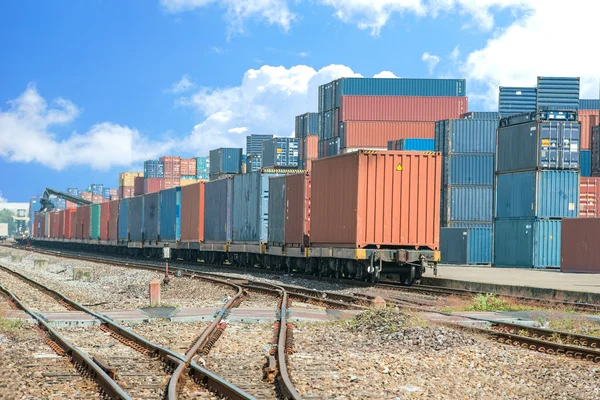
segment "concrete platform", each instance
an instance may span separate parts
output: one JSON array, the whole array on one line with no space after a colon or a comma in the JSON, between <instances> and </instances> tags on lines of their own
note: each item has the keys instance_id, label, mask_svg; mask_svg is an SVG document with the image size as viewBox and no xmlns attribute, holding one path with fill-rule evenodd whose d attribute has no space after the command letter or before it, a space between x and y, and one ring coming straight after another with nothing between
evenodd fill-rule
<instances>
[{"instance_id":1,"label":"concrete platform","mask_svg":"<svg viewBox=\"0 0 600 400\"><path fill-rule=\"evenodd\" d=\"M552 270L547 270L508 268L495 268L487 266L443 266L438 266L438 276L434 277L428 272L422 279L423 284L428 285L462 289L474 290L493 293L517 295L529 297L544 298L596 304L600 304L600 274L568 274Z\"/></svg>"}]
</instances>

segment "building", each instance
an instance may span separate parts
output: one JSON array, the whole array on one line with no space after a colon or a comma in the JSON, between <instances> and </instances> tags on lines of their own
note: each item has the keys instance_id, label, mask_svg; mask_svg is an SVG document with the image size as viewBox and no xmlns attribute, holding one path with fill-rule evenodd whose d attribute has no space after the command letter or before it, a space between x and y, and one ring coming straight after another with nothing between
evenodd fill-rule
<instances>
[{"instance_id":1,"label":"building","mask_svg":"<svg viewBox=\"0 0 600 400\"><path fill-rule=\"evenodd\" d=\"M273 139L274 135L263 135L253 134L246 137L246 156L255 155L262 155L262 147L263 141L269 140Z\"/></svg>"}]
</instances>

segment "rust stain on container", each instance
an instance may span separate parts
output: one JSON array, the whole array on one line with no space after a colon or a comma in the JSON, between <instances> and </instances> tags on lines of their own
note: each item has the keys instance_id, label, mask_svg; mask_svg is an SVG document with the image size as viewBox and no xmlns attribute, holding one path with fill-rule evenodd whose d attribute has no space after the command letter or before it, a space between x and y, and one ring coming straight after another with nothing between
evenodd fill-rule
<instances>
[{"instance_id":1,"label":"rust stain on container","mask_svg":"<svg viewBox=\"0 0 600 400\"><path fill-rule=\"evenodd\" d=\"M580 198L579 217L599 217L600 213L598 201L600 200L600 177L580 177Z\"/></svg>"},{"instance_id":2,"label":"rust stain on container","mask_svg":"<svg viewBox=\"0 0 600 400\"><path fill-rule=\"evenodd\" d=\"M311 191L311 178L309 174L292 174L286 176L286 184L285 231L284 235L286 244L291 245L304 246L308 246L310 242Z\"/></svg>"},{"instance_id":3,"label":"rust stain on container","mask_svg":"<svg viewBox=\"0 0 600 400\"><path fill-rule=\"evenodd\" d=\"M591 137L592 127L598 125L599 121L599 110L578 110L578 119L581 124L581 149L587 150L591 148Z\"/></svg>"},{"instance_id":4,"label":"rust stain on container","mask_svg":"<svg viewBox=\"0 0 600 400\"><path fill-rule=\"evenodd\" d=\"M399 151L379 152L360 151L353 153L313 161L311 197L311 243L315 246L363 247L402 247L439 249L441 169L442 156L438 153L408 152Z\"/></svg>"},{"instance_id":5,"label":"rust stain on container","mask_svg":"<svg viewBox=\"0 0 600 400\"><path fill-rule=\"evenodd\" d=\"M180 218L181 232L180 237L182 242L204 242L204 181L198 183L181 187L181 211Z\"/></svg>"},{"instance_id":6,"label":"rust stain on container","mask_svg":"<svg viewBox=\"0 0 600 400\"><path fill-rule=\"evenodd\" d=\"M382 148L387 149L388 141L407 138L435 138L435 122L394 121L348 121L344 123L344 139L341 147L348 148L364 147L369 148Z\"/></svg>"},{"instance_id":7,"label":"rust stain on container","mask_svg":"<svg viewBox=\"0 0 600 400\"><path fill-rule=\"evenodd\" d=\"M561 272L588 273L600 273L600 246L598 246L598 237L600 237L600 218L575 218L571 219L563 219L562 223L561 246Z\"/></svg>"}]
</instances>

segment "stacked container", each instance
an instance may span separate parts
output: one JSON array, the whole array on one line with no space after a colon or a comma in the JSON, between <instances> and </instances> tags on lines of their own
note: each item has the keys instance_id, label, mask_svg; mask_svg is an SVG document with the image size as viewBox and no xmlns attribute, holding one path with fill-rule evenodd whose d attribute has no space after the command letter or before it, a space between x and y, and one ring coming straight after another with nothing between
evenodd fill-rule
<instances>
[{"instance_id":1,"label":"stacked container","mask_svg":"<svg viewBox=\"0 0 600 400\"><path fill-rule=\"evenodd\" d=\"M221 148L210 151L210 180L213 180L241 173L242 169L242 148Z\"/></svg>"},{"instance_id":2,"label":"stacked container","mask_svg":"<svg viewBox=\"0 0 600 400\"><path fill-rule=\"evenodd\" d=\"M492 249L493 192L494 172L494 155L496 147L496 136L497 118L495 114L488 114L492 119L478 119L475 114L471 114L468 119L453 119L436 122L435 139L435 150L443 154L443 165L441 199L441 222L440 241L442 262L461 264L490 264Z\"/></svg>"},{"instance_id":3,"label":"stacked container","mask_svg":"<svg viewBox=\"0 0 600 400\"><path fill-rule=\"evenodd\" d=\"M144 186L145 178L141 177L136 177L134 181L134 196L139 196L144 194L145 193Z\"/></svg>"},{"instance_id":4,"label":"stacked container","mask_svg":"<svg viewBox=\"0 0 600 400\"><path fill-rule=\"evenodd\" d=\"M579 213L580 124L577 120L576 112L554 112L550 110L504 118L500 121L497 136L497 151L495 173L494 265L501 267L555 268L560 266L561 218L576 218ZM569 99L561 101L558 94L556 100L544 93L552 88L548 83L538 87L538 106L543 107L558 105L569 105Z\"/></svg>"},{"instance_id":5,"label":"stacked container","mask_svg":"<svg viewBox=\"0 0 600 400\"><path fill-rule=\"evenodd\" d=\"M92 200L92 196L93 196L91 192L85 191L80 193L80 197L83 199L91 202Z\"/></svg>"},{"instance_id":6,"label":"stacked container","mask_svg":"<svg viewBox=\"0 0 600 400\"><path fill-rule=\"evenodd\" d=\"M469 109L464 79L418 79L342 78L319 87L318 148L319 158L362 149L383 150L387 149L388 141L403 138L434 138L434 121L449 118L458 118Z\"/></svg>"},{"instance_id":7,"label":"stacked container","mask_svg":"<svg viewBox=\"0 0 600 400\"><path fill-rule=\"evenodd\" d=\"M165 179L163 178L145 178L143 184L144 185L143 190L144 194L153 193L159 192L160 190L164 189L164 185Z\"/></svg>"},{"instance_id":8,"label":"stacked container","mask_svg":"<svg viewBox=\"0 0 600 400\"><path fill-rule=\"evenodd\" d=\"M164 178L169 179L178 179L181 174L181 158L178 156L163 156L158 160L163 163L164 167Z\"/></svg>"},{"instance_id":9,"label":"stacked container","mask_svg":"<svg viewBox=\"0 0 600 400\"><path fill-rule=\"evenodd\" d=\"M98 195L103 196L104 190L104 185L102 184L91 184L90 186L90 190L92 193L92 195Z\"/></svg>"},{"instance_id":10,"label":"stacked container","mask_svg":"<svg viewBox=\"0 0 600 400\"><path fill-rule=\"evenodd\" d=\"M295 138L299 139L310 136L318 136L318 131L319 113L309 112L295 117Z\"/></svg>"},{"instance_id":11,"label":"stacked container","mask_svg":"<svg viewBox=\"0 0 600 400\"><path fill-rule=\"evenodd\" d=\"M388 142L388 150L411 151L435 151L435 139L406 138Z\"/></svg>"},{"instance_id":12,"label":"stacked container","mask_svg":"<svg viewBox=\"0 0 600 400\"><path fill-rule=\"evenodd\" d=\"M210 162L208 157L197 157L196 160L196 179L203 180L205 181L209 179L210 167Z\"/></svg>"},{"instance_id":13,"label":"stacked container","mask_svg":"<svg viewBox=\"0 0 600 400\"><path fill-rule=\"evenodd\" d=\"M144 178L164 178L164 163L159 160L148 160L144 162Z\"/></svg>"},{"instance_id":14,"label":"stacked container","mask_svg":"<svg viewBox=\"0 0 600 400\"><path fill-rule=\"evenodd\" d=\"M119 174L119 186L117 195L122 199L125 198L129 198L134 196L135 178L138 177L143 177L144 173L132 172L127 172Z\"/></svg>"},{"instance_id":15,"label":"stacked container","mask_svg":"<svg viewBox=\"0 0 600 400\"><path fill-rule=\"evenodd\" d=\"M312 161L318 158L318 137L314 135L310 135L299 139L299 155L300 159L299 168L303 170L309 170L310 172Z\"/></svg>"},{"instance_id":16,"label":"stacked container","mask_svg":"<svg viewBox=\"0 0 600 400\"><path fill-rule=\"evenodd\" d=\"M286 138L279 137L269 140L263 141L262 162L264 168L273 168L298 169L299 165L299 140L295 138Z\"/></svg>"},{"instance_id":17,"label":"stacked container","mask_svg":"<svg viewBox=\"0 0 600 400\"><path fill-rule=\"evenodd\" d=\"M262 155L248 155L246 158L246 172L252 172L260 170L262 167Z\"/></svg>"},{"instance_id":18,"label":"stacked container","mask_svg":"<svg viewBox=\"0 0 600 400\"><path fill-rule=\"evenodd\" d=\"M535 87L501 87L499 89L499 117L501 118L517 114L536 112L537 90Z\"/></svg>"}]
</instances>

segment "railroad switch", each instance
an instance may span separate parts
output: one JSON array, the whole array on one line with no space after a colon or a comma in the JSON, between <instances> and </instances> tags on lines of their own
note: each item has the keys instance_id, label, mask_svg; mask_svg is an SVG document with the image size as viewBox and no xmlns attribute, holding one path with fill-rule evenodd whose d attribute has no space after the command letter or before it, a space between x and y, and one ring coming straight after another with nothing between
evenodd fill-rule
<instances>
[{"instance_id":1,"label":"railroad switch","mask_svg":"<svg viewBox=\"0 0 600 400\"><path fill-rule=\"evenodd\" d=\"M275 379L275 377L277 374L277 364L276 360L274 356L268 356L265 364L263 368L263 380L268 383L274 383Z\"/></svg>"}]
</instances>

